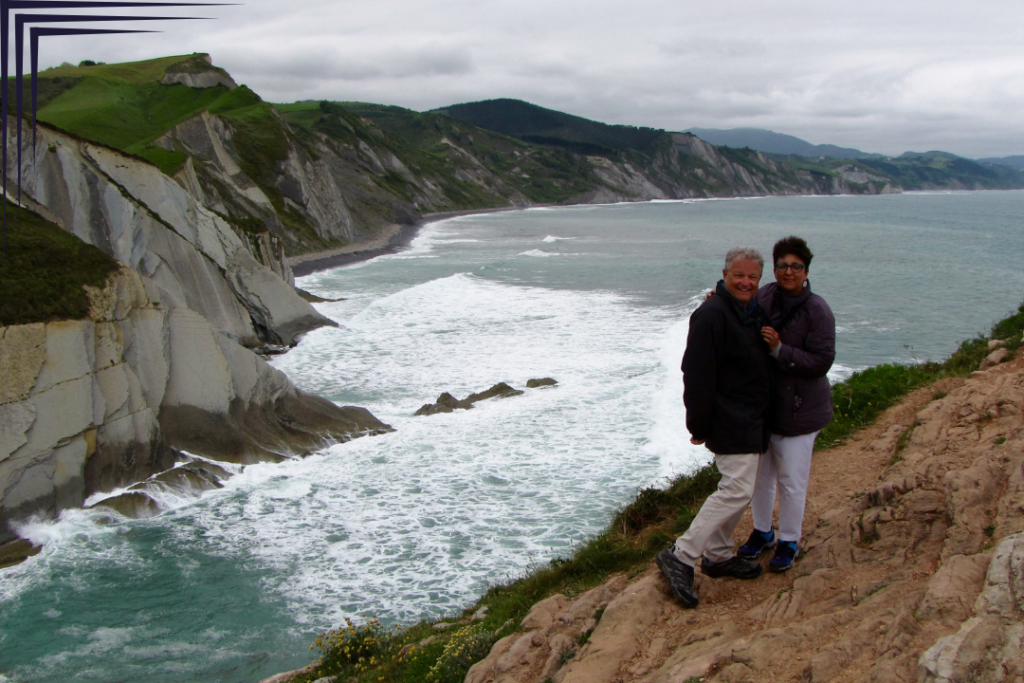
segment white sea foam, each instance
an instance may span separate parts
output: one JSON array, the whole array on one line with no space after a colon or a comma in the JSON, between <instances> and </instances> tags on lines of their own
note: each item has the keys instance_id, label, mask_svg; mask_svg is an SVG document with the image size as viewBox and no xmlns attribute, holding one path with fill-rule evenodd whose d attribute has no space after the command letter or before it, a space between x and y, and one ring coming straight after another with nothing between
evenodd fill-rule
<instances>
[{"instance_id":1,"label":"white sea foam","mask_svg":"<svg viewBox=\"0 0 1024 683\"><path fill-rule=\"evenodd\" d=\"M552 252L547 252L542 250L534 249L535 250L530 250L519 253L518 256L534 257L545 258L560 255Z\"/></svg>"},{"instance_id":2,"label":"white sea foam","mask_svg":"<svg viewBox=\"0 0 1024 683\"><path fill-rule=\"evenodd\" d=\"M289 597L301 620L327 624L372 608L396 619L439 614L459 606L493 582L520 573L530 564L554 556L603 526L613 509L636 489L670 472L692 468L690 449L677 453L678 438L657 438L657 447L647 447L661 414L673 412L666 406L652 409L652 392L665 381L659 348L680 312L636 308L620 296L599 292L583 293L501 285L464 273L413 287L376 301L343 321L348 330L319 330L274 363L305 387L329 396L345 388L378 398L367 407L399 430L391 435L349 442L302 461L251 467L227 484L245 495L220 497L221 505L196 508L208 538L227 547L243 542L275 568L272 589ZM412 418L417 407L447 390L460 397L504 380L521 389L528 378L554 376L560 385L550 390L528 390L524 396L479 403L474 410Z\"/></svg>"},{"instance_id":3,"label":"white sea foam","mask_svg":"<svg viewBox=\"0 0 1024 683\"><path fill-rule=\"evenodd\" d=\"M574 240L578 238L574 237L562 237L551 235L547 235L542 241L546 243L561 241Z\"/></svg>"}]
</instances>

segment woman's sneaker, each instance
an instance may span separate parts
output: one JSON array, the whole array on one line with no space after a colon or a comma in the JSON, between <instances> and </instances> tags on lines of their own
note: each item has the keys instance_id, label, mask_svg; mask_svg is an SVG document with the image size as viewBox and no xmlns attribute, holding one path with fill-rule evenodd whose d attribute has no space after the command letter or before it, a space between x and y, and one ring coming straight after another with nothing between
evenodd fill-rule
<instances>
[{"instance_id":1,"label":"woman's sneaker","mask_svg":"<svg viewBox=\"0 0 1024 683\"><path fill-rule=\"evenodd\" d=\"M774 528L769 531L765 532L753 530L748 539L737 551L737 556L743 559L750 560L756 560L763 551L775 547L777 543Z\"/></svg>"},{"instance_id":2,"label":"woman's sneaker","mask_svg":"<svg viewBox=\"0 0 1024 683\"><path fill-rule=\"evenodd\" d=\"M718 562L713 562L702 556L701 568L704 575L711 578L729 577L746 580L754 579L762 574L762 568L760 564L747 561L742 559L737 556L733 556L727 560Z\"/></svg>"},{"instance_id":3,"label":"woman's sneaker","mask_svg":"<svg viewBox=\"0 0 1024 683\"><path fill-rule=\"evenodd\" d=\"M693 608L697 606L699 602L698 596L693 589L694 569L680 560L674 553L671 546L656 555L656 564L667 579L672 594L684 607Z\"/></svg>"},{"instance_id":4,"label":"woman's sneaker","mask_svg":"<svg viewBox=\"0 0 1024 683\"><path fill-rule=\"evenodd\" d=\"M774 555L769 563L769 570L773 572L783 572L789 570L792 566L798 553L798 546L796 542L790 542L783 541L779 542Z\"/></svg>"}]
</instances>

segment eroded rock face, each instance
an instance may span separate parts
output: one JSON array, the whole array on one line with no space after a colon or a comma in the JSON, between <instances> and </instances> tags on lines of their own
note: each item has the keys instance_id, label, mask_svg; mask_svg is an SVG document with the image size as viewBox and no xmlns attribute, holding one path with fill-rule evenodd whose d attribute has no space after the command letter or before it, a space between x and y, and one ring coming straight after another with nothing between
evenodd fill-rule
<instances>
[{"instance_id":1,"label":"eroded rock face","mask_svg":"<svg viewBox=\"0 0 1024 683\"><path fill-rule=\"evenodd\" d=\"M149 300L168 310L181 307L196 311L215 328L245 346L256 347L264 343L292 345L303 332L332 323L298 295L287 281L286 265L278 265L278 273L256 261L252 248L237 235L231 226L157 168L125 156L108 148L76 140L41 127L38 132L34 166L29 166L34 150L25 149L23 183L26 194L35 201L29 204L65 229L141 274Z\"/></svg>"},{"instance_id":2,"label":"eroded rock face","mask_svg":"<svg viewBox=\"0 0 1024 683\"><path fill-rule=\"evenodd\" d=\"M90 291L91 319L0 328L0 544L14 537L12 523L39 512L53 516L68 508L81 506L84 500L95 493L129 485L172 467L183 449L212 458L243 463L280 459L306 453L331 443L391 430L364 409L340 406L294 388L286 376L212 326L196 312L184 307L167 310L148 299L142 276L125 267L109 279L106 289ZM129 495L118 511L151 514L156 509Z\"/></svg>"},{"instance_id":3,"label":"eroded rock face","mask_svg":"<svg viewBox=\"0 0 1024 683\"><path fill-rule=\"evenodd\" d=\"M464 399L459 400L446 391L440 395L434 404L426 404L416 411L415 416L452 412L456 409L471 409L474 403L492 398L506 398L521 395L525 392L516 389L504 382L499 382L485 391L471 394Z\"/></svg>"},{"instance_id":4,"label":"eroded rock face","mask_svg":"<svg viewBox=\"0 0 1024 683\"><path fill-rule=\"evenodd\" d=\"M815 454L801 553L793 569L784 574L766 574L756 580L709 579L697 571L695 586L702 602L696 610L685 610L672 601L665 581L654 567L630 582L621 576L573 600L558 595L534 606L518 632L498 642L488 657L470 670L466 683L609 683L760 682L955 683L1024 682L1024 361L1017 359L965 380L945 380L941 388L924 388L884 415L878 424L843 447ZM735 540L738 544L750 531L749 521L742 523ZM584 646L576 645L588 628L594 628Z\"/></svg>"},{"instance_id":5,"label":"eroded rock face","mask_svg":"<svg viewBox=\"0 0 1024 683\"><path fill-rule=\"evenodd\" d=\"M173 466L180 449L235 462L275 460L309 452L330 443L391 430L363 409L339 406L301 391L249 349L294 344L302 333L331 322L300 297L284 278L291 272L281 261L276 271L258 262L252 249L225 221L154 167L106 149L40 127L34 165L30 148L23 153L25 198L29 207L125 264L103 290L88 288L92 307L88 319L0 328L0 544L14 537L12 524L36 512L52 516L96 493L132 484ZM152 509L133 497L123 505L143 515ZM8 158L14 164L18 156L9 149Z\"/></svg>"}]
</instances>

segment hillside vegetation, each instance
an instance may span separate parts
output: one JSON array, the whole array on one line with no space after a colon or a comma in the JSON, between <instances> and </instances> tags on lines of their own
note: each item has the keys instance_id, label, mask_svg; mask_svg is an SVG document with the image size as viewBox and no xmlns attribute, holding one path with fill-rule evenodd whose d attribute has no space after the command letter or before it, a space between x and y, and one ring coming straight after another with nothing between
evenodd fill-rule
<instances>
[{"instance_id":1,"label":"hillside vegetation","mask_svg":"<svg viewBox=\"0 0 1024 683\"><path fill-rule=\"evenodd\" d=\"M7 222L3 248L0 257L0 326L85 318L89 311L89 301L83 285L103 288L108 275L118 268L118 262L100 250L34 213L7 202Z\"/></svg>"},{"instance_id":2,"label":"hillside vegetation","mask_svg":"<svg viewBox=\"0 0 1024 683\"><path fill-rule=\"evenodd\" d=\"M626 150L649 151L656 139L666 134L665 130L642 127L606 124L548 109L518 100L508 98L453 105L436 110L436 112L478 127L501 133L528 142L561 147L583 154L609 155Z\"/></svg>"}]
</instances>

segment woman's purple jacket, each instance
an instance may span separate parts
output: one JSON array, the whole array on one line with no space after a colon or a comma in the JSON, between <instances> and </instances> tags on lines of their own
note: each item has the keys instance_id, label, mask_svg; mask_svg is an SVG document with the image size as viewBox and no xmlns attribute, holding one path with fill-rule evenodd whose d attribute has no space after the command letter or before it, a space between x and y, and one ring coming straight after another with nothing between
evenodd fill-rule
<instances>
[{"instance_id":1,"label":"woman's purple jacket","mask_svg":"<svg viewBox=\"0 0 1024 683\"><path fill-rule=\"evenodd\" d=\"M777 329L793 307L799 307L780 332L781 343L775 362L776 375L774 395L770 411L770 429L773 434L795 436L818 431L831 421L833 410L830 385L826 375L835 358L835 321L832 311L822 297L811 293L809 280L802 293L795 297L786 296L774 282L763 287L757 293L758 304L767 312L770 324Z\"/></svg>"}]
</instances>

